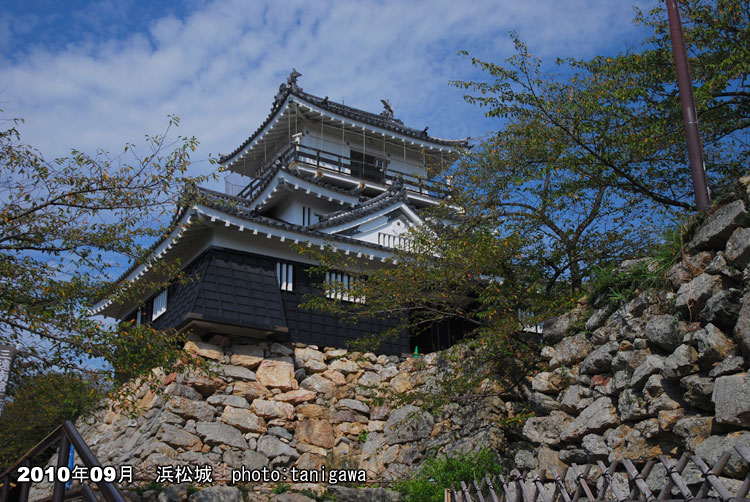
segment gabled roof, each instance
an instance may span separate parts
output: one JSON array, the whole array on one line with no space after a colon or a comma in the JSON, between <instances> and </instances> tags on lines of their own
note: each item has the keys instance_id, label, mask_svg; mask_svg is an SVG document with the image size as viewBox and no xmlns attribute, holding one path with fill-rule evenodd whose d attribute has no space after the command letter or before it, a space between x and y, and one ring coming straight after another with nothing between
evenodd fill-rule
<instances>
[{"instance_id":1,"label":"gabled roof","mask_svg":"<svg viewBox=\"0 0 750 502\"><path fill-rule=\"evenodd\" d=\"M392 116L392 110L389 105L383 113L377 114L369 112L329 100L327 96L322 98L303 91L296 83L296 77L294 73L289 78L287 84L282 84L276 97L270 113L259 127L238 147L230 154L220 156L219 160L222 165L231 161L255 140L264 134L264 131L282 115L293 101L297 101L333 118L338 119L345 118L419 142L428 146L432 145L438 149L445 146L450 150L457 148L469 146L469 138L454 140L434 137L427 134L427 127L421 130L405 126L402 121Z\"/></svg>"},{"instance_id":2,"label":"gabled roof","mask_svg":"<svg viewBox=\"0 0 750 502\"><path fill-rule=\"evenodd\" d=\"M311 229L320 230L325 229L326 233L333 233L331 229L343 230L339 227L349 228L361 223L368 217L389 208L396 206L403 206L408 210L410 218L416 223L420 222L415 209L408 204L406 191L402 185L398 185L390 188L389 190L375 197L357 205L352 210L343 210L324 216L316 223L310 226Z\"/></svg>"},{"instance_id":3,"label":"gabled roof","mask_svg":"<svg viewBox=\"0 0 750 502\"><path fill-rule=\"evenodd\" d=\"M261 182L249 197L243 200L252 208L261 211L273 204L285 193L292 191L299 191L309 194L313 194L320 198L324 198L331 202L352 207L356 205L360 197L348 191L332 185L312 180L307 176L297 173L286 167L277 167L265 175Z\"/></svg>"}]
</instances>

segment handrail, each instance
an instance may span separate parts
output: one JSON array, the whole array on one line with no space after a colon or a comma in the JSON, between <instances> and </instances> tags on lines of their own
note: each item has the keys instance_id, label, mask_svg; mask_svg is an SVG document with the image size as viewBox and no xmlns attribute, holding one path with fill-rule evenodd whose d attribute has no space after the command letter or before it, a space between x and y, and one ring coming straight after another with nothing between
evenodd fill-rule
<instances>
[{"instance_id":1,"label":"handrail","mask_svg":"<svg viewBox=\"0 0 750 502\"><path fill-rule=\"evenodd\" d=\"M293 161L308 165L321 170L343 174L383 185L399 180L404 182L407 190L421 194L441 194L447 192L447 184L438 181L429 180L398 171L388 169L387 164L375 164L353 159L343 155L292 142L285 148L279 151L266 165L261 168L255 178L237 194L242 197L251 197L260 184L259 181L271 168L279 163L286 165Z\"/></svg>"},{"instance_id":2,"label":"handrail","mask_svg":"<svg viewBox=\"0 0 750 502\"><path fill-rule=\"evenodd\" d=\"M0 474L0 479L3 483L2 494L2 502L8 502L10 491L10 484L11 478L21 466L30 466L32 458L45 450L57 441L59 445L57 460L57 469L68 467L69 458L71 445L85 466L89 469L96 467L102 468L101 464L96 458L72 422L67 420L33 447L10 467ZM116 484L103 480L96 482L100 492L108 502L125 502L124 498ZM65 482L58 479L54 481L54 488L52 498L52 502L62 502L65 497ZM28 498L31 481L20 483L19 502L28 502ZM88 485L82 485L82 490L86 499L94 502L96 498Z\"/></svg>"}]
</instances>

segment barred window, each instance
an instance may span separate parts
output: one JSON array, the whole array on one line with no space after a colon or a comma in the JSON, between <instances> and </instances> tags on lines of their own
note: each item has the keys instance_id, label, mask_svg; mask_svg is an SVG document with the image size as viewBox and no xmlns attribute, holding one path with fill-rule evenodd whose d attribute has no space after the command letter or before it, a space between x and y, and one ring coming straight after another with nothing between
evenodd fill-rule
<instances>
[{"instance_id":1,"label":"barred window","mask_svg":"<svg viewBox=\"0 0 750 502\"><path fill-rule=\"evenodd\" d=\"M384 246L396 249L396 248L409 251L410 246L410 241L407 237L399 235L395 235L379 232L378 235L378 244Z\"/></svg>"},{"instance_id":2,"label":"barred window","mask_svg":"<svg viewBox=\"0 0 750 502\"><path fill-rule=\"evenodd\" d=\"M305 226L309 226L312 222L312 211L310 207L304 206L302 208L302 225Z\"/></svg>"},{"instance_id":3,"label":"barred window","mask_svg":"<svg viewBox=\"0 0 750 502\"><path fill-rule=\"evenodd\" d=\"M365 298L362 296L358 296L354 290L355 278L350 274L339 272L326 272L325 283L325 294L327 298L357 303L365 303Z\"/></svg>"},{"instance_id":4,"label":"barred window","mask_svg":"<svg viewBox=\"0 0 750 502\"><path fill-rule=\"evenodd\" d=\"M165 289L154 298L153 302L152 321L156 319L166 312L167 308L167 290Z\"/></svg>"},{"instance_id":5,"label":"barred window","mask_svg":"<svg viewBox=\"0 0 750 502\"><path fill-rule=\"evenodd\" d=\"M279 286L282 291L286 291L290 292L293 291L293 265L289 263L276 262L276 271L277 279Z\"/></svg>"}]
</instances>

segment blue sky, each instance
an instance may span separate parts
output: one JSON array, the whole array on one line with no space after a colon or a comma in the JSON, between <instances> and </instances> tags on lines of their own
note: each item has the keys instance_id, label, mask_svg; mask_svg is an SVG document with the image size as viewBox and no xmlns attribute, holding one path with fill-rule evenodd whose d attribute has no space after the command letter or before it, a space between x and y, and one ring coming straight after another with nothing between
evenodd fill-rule
<instances>
[{"instance_id":1,"label":"blue sky","mask_svg":"<svg viewBox=\"0 0 750 502\"><path fill-rule=\"evenodd\" d=\"M0 12L0 105L6 117L23 117L22 138L42 151L47 158L65 155L72 148L93 152L97 147L118 152L125 142L142 143L143 134L163 131L170 113L182 117L181 135L195 135L202 144L194 156L195 169L205 172L213 168L201 160L234 150L268 114L274 94L293 66L304 75L298 80L305 91L375 112L382 110L380 99L389 98L398 117L414 128L430 127L430 134L446 138L477 137L499 126L477 108L462 101L462 91L449 86L449 81L482 77L457 50L498 62L513 54L508 32L516 30L534 54L551 63L557 56L587 58L597 54L614 54L636 44L646 34L631 22L634 4L645 10L657 4L657 0L559 0L391 1L242 1L238 0L141 2L130 0L73 1L9 0Z\"/></svg>"}]
</instances>

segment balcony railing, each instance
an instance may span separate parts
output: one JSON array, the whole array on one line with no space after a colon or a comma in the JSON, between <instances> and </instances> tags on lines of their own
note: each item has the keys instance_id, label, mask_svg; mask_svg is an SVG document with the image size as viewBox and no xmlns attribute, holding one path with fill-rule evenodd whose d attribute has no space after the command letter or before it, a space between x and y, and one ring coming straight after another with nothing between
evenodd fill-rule
<instances>
[{"instance_id":1,"label":"balcony railing","mask_svg":"<svg viewBox=\"0 0 750 502\"><path fill-rule=\"evenodd\" d=\"M323 173L336 174L386 187L398 181L403 182L406 189L412 192L435 197L447 195L447 187L444 183L415 176L388 168L388 162L377 158L374 163L365 160L370 155L363 155L361 160L311 147L293 143L281 151L268 163L258 171L252 181L239 192L238 196L248 198L255 196L268 172L278 165L287 166L295 162L301 170L319 171Z\"/></svg>"}]
</instances>

